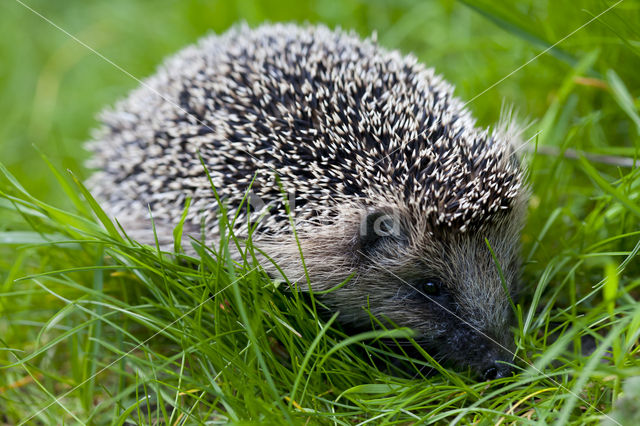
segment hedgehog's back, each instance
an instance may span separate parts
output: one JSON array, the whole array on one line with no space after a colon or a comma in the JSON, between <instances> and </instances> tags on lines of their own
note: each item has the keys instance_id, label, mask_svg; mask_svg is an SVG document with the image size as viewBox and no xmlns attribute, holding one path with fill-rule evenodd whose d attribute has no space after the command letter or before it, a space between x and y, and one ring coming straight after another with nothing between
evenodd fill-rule
<instances>
[{"instance_id":1,"label":"hedgehog's back","mask_svg":"<svg viewBox=\"0 0 640 426\"><path fill-rule=\"evenodd\" d=\"M509 207L521 184L517 165L509 159L511 151L508 141L475 128L472 118L452 93L452 87L413 59L381 48L370 40L361 40L353 34L316 27L300 27L293 25L265 25L253 30L241 25L220 36L209 36L171 58L137 90L101 117L104 124L88 147L95 153L90 165L100 170L89 181L90 188L112 214L144 227L149 205L157 224L176 225L188 196L193 199L188 221L197 229L203 214L209 227L213 227L217 204L199 157L203 159L220 194L232 208L239 205L254 176L253 191L272 210L262 225L265 231L277 230L286 218L281 189L296 194L296 217L302 219L331 218L342 202L403 204L429 217L428 223L466 228L476 222L481 223L492 213ZM282 189L273 177L278 173Z\"/></svg>"}]
</instances>

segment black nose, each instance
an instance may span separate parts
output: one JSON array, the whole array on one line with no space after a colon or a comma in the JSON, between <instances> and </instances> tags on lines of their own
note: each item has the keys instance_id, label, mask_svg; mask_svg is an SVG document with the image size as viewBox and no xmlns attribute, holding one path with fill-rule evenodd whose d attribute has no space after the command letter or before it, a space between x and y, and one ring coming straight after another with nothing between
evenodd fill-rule
<instances>
[{"instance_id":1,"label":"black nose","mask_svg":"<svg viewBox=\"0 0 640 426\"><path fill-rule=\"evenodd\" d=\"M513 372L513 368L509 365L502 362L495 362L487 369L486 369L483 375L486 381L512 376Z\"/></svg>"}]
</instances>

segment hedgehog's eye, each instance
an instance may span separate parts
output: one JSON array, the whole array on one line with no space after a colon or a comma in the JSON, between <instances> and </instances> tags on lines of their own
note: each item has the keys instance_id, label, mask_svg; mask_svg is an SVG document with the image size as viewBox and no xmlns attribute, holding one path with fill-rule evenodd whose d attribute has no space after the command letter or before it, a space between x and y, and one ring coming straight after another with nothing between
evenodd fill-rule
<instances>
[{"instance_id":1,"label":"hedgehog's eye","mask_svg":"<svg viewBox=\"0 0 640 426\"><path fill-rule=\"evenodd\" d=\"M440 295L441 291L442 284L439 281L435 280L428 280L422 284L421 293L422 293L427 296L431 296L435 297Z\"/></svg>"}]
</instances>

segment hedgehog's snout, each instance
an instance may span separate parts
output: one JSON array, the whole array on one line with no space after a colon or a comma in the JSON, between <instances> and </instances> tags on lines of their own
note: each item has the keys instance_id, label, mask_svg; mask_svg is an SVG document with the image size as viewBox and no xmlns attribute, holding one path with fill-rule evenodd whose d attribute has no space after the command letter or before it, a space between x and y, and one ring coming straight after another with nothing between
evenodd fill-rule
<instances>
[{"instance_id":1,"label":"hedgehog's snout","mask_svg":"<svg viewBox=\"0 0 640 426\"><path fill-rule=\"evenodd\" d=\"M455 364L471 367L476 375L487 380L493 380L510 376L514 373L512 353L507 342L511 334L500 335L463 324L457 324L454 330L446 334L443 340L439 340L436 350L443 354L447 353Z\"/></svg>"},{"instance_id":2,"label":"hedgehog's snout","mask_svg":"<svg viewBox=\"0 0 640 426\"><path fill-rule=\"evenodd\" d=\"M488 381L489 381L512 376L515 372L513 364L514 360L512 352L505 346L492 342L492 349L489 349L486 355L483 359L485 361L476 365L475 369L478 375Z\"/></svg>"},{"instance_id":3,"label":"hedgehog's snout","mask_svg":"<svg viewBox=\"0 0 640 426\"><path fill-rule=\"evenodd\" d=\"M488 381L508 377L514 374L513 361L513 353L507 342L510 333L501 336L495 333L486 334L482 332L476 332L476 336L473 340L478 351L470 350L470 363L478 375Z\"/></svg>"},{"instance_id":4,"label":"hedgehog's snout","mask_svg":"<svg viewBox=\"0 0 640 426\"><path fill-rule=\"evenodd\" d=\"M488 381L508 377L514 374L515 371L512 364L513 361L510 353L505 347L499 347L498 351L489 350L481 357L484 362L471 362L477 374Z\"/></svg>"}]
</instances>

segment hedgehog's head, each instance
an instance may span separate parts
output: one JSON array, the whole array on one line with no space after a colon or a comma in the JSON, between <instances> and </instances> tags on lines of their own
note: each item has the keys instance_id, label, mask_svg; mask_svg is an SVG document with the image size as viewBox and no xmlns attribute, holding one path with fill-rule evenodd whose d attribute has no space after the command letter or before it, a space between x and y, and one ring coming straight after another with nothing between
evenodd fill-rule
<instances>
[{"instance_id":1,"label":"hedgehog's head","mask_svg":"<svg viewBox=\"0 0 640 426\"><path fill-rule=\"evenodd\" d=\"M326 290L349 278L349 283L323 295L322 299L332 310L340 312L339 320L350 325L365 326L372 324L371 314L386 323L412 328L416 333L416 340L437 360L470 367L481 376L490 379L509 375L513 341L511 330L512 310L510 302L517 290L519 273L519 234L524 221L528 191L523 182L522 171L505 143L490 145L491 139L475 147L477 153L450 146L444 151L455 158L440 158L428 175L410 172L417 180L404 187L390 183L377 188L389 188L363 201L338 200L327 223L299 223L298 236L313 289ZM289 278L305 285L305 275L299 260L298 244L292 242L286 246L278 237L278 247L268 252L276 253Z\"/></svg>"},{"instance_id":2,"label":"hedgehog's head","mask_svg":"<svg viewBox=\"0 0 640 426\"><path fill-rule=\"evenodd\" d=\"M361 260L354 291L366 290L369 297L368 306L371 313L398 325L411 327L417 334L415 338L437 360L471 368L488 380L510 374L510 367L503 362L512 362L510 351L513 345L511 330L512 313L509 299L515 297L519 276L519 234L524 214L524 204L520 203L497 215L480 227L461 232L459 228L425 226L424 220L408 210L393 213L370 211L362 220L356 251Z\"/></svg>"},{"instance_id":3,"label":"hedgehog's head","mask_svg":"<svg viewBox=\"0 0 640 426\"><path fill-rule=\"evenodd\" d=\"M408 209L365 208L357 215L354 209L346 209L335 223L300 232L299 237L312 285L315 290L336 289L320 297L333 311L340 311L339 321L360 328L371 325L371 314L388 325L409 327L415 331L415 339L438 361L471 368L486 380L509 375L513 341L511 330L512 315L509 298L513 298L517 289L519 273L519 233L524 217L523 197L513 207L494 216L481 227L469 229L465 232L445 226L430 229L423 217ZM291 279L300 278L298 282L305 288L304 274L298 262L292 262L296 249L291 245L288 258L279 263L289 268L297 263L299 267L285 271ZM286 252L281 245L277 251L283 256ZM347 284L336 288L343 280L349 280Z\"/></svg>"}]
</instances>

